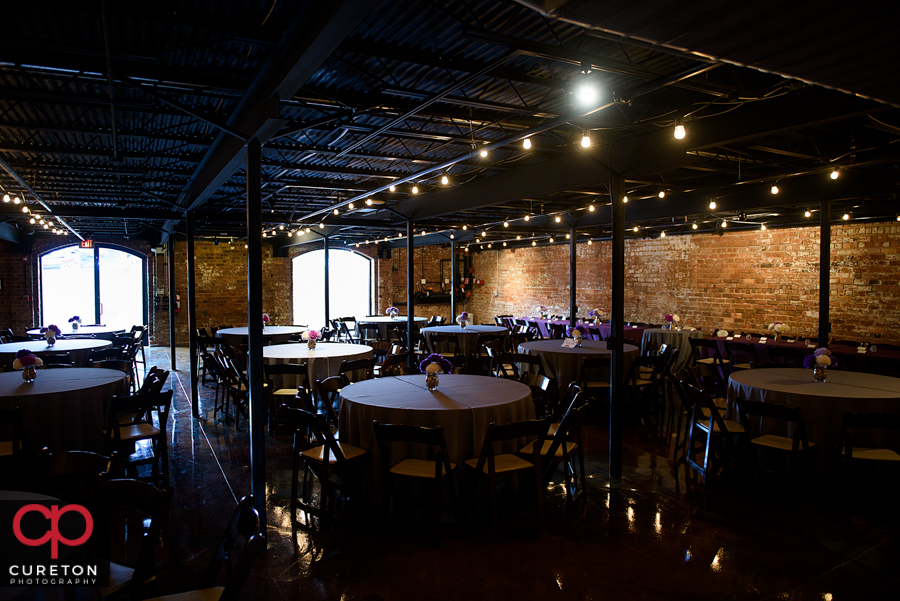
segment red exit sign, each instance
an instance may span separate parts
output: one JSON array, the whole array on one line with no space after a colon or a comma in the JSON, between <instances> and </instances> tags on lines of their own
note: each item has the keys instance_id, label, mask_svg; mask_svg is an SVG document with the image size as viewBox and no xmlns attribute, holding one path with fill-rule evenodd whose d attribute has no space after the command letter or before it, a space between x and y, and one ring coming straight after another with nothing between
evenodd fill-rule
<instances>
[{"instance_id":1,"label":"red exit sign","mask_svg":"<svg viewBox=\"0 0 900 601\"><path fill-rule=\"evenodd\" d=\"M81 240L79 244L81 249L82 248L93 248L93 243L92 239L88 239L86 240Z\"/></svg>"}]
</instances>

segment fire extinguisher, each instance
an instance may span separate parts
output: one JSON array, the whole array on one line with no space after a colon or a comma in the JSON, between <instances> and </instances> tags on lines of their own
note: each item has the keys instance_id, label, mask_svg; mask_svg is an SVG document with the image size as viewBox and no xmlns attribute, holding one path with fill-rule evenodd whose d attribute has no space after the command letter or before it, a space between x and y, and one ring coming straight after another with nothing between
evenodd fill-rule
<instances>
[{"instance_id":1,"label":"fire extinguisher","mask_svg":"<svg viewBox=\"0 0 900 601\"><path fill-rule=\"evenodd\" d=\"M175 299L175 307L174 311L176 314L180 312L180 294L176 292Z\"/></svg>"}]
</instances>

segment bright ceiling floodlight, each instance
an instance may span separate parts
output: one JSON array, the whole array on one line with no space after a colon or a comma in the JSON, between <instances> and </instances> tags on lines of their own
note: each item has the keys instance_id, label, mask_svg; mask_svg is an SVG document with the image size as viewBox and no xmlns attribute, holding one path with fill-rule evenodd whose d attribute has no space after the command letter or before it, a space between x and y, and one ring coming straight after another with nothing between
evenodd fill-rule
<instances>
[{"instance_id":1,"label":"bright ceiling floodlight","mask_svg":"<svg viewBox=\"0 0 900 601\"><path fill-rule=\"evenodd\" d=\"M658 196L660 199L664 199L666 195L666 191L664 190L660 190L659 194L658 192Z\"/></svg>"},{"instance_id":2,"label":"bright ceiling floodlight","mask_svg":"<svg viewBox=\"0 0 900 601\"><path fill-rule=\"evenodd\" d=\"M389 188L390 193L391 192L395 192L396 191L396 187L393 185L392 184Z\"/></svg>"},{"instance_id":3,"label":"bright ceiling floodlight","mask_svg":"<svg viewBox=\"0 0 900 601\"><path fill-rule=\"evenodd\" d=\"M532 143L529 137L526 137L523 141L523 147L526 151L527 150L531 149L532 145Z\"/></svg>"},{"instance_id":4,"label":"bright ceiling floodlight","mask_svg":"<svg viewBox=\"0 0 900 601\"><path fill-rule=\"evenodd\" d=\"M590 76L591 71L590 66L587 62L583 62L581 72L583 76L576 86L574 90L575 95L583 105L591 106L597 103L599 92L595 81Z\"/></svg>"},{"instance_id":5,"label":"bright ceiling floodlight","mask_svg":"<svg viewBox=\"0 0 900 601\"><path fill-rule=\"evenodd\" d=\"M831 172L830 176L832 180L834 180L838 179L840 174L838 170L836 169L835 169Z\"/></svg>"},{"instance_id":6,"label":"bright ceiling floodlight","mask_svg":"<svg viewBox=\"0 0 900 601\"><path fill-rule=\"evenodd\" d=\"M698 225L697 223L693 223L692 225L692 229L694 229L694 230L698 229Z\"/></svg>"},{"instance_id":7,"label":"bright ceiling floodlight","mask_svg":"<svg viewBox=\"0 0 900 601\"><path fill-rule=\"evenodd\" d=\"M709 208L714 211L717 207L717 205L716 201L711 201L709 204Z\"/></svg>"},{"instance_id":8,"label":"bright ceiling floodlight","mask_svg":"<svg viewBox=\"0 0 900 601\"><path fill-rule=\"evenodd\" d=\"M414 185L412 188L412 192L413 194L417 194L419 190L418 191L418 187Z\"/></svg>"},{"instance_id":9,"label":"bright ceiling floodlight","mask_svg":"<svg viewBox=\"0 0 900 601\"><path fill-rule=\"evenodd\" d=\"M449 183L449 179L447 175L442 175L441 179L441 183L442 185L446 185Z\"/></svg>"},{"instance_id":10,"label":"bright ceiling floodlight","mask_svg":"<svg viewBox=\"0 0 900 601\"><path fill-rule=\"evenodd\" d=\"M777 195L779 193L779 189L777 185L772 185L770 190L773 195Z\"/></svg>"},{"instance_id":11,"label":"bright ceiling floodlight","mask_svg":"<svg viewBox=\"0 0 900 601\"><path fill-rule=\"evenodd\" d=\"M591 143L590 134L589 135L589 130L585 130L581 141L581 146L585 148L586 148L590 147Z\"/></svg>"}]
</instances>

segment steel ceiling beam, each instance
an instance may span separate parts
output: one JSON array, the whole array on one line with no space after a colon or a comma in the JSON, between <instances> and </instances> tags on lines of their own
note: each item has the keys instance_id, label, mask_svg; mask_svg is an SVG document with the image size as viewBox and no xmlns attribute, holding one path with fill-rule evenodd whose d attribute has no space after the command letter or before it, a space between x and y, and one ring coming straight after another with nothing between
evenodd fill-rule
<instances>
[{"instance_id":1,"label":"steel ceiling beam","mask_svg":"<svg viewBox=\"0 0 900 601\"><path fill-rule=\"evenodd\" d=\"M279 100L291 98L343 40L376 4L371 0L333 0L318 4L309 14L296 18L273 51L272 55L230 116L227 122L230 127L263 144L283 128L286 122L279 114ZM188 210L197 210L230 178L244 161L244 142L221 132L204 157L179 200L179 205ZM169 220L163 229L170 231L175 227L175 220Z\"/></svg>"}]
</instances>

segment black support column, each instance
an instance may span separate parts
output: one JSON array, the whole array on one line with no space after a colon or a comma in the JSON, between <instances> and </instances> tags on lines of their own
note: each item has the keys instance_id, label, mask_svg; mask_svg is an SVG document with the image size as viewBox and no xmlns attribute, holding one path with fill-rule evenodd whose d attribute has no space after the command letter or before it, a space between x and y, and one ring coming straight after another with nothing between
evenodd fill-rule
<instances>
[{"instance_id":1,"label":"black support column","mask_svg":"<svg viewBox=\"0 0 900 601\"><path fill-rule=\"evenodd\" d=\"M455 239L451 239L451 244L450 248L451 256L451 264L450 262L451 272L450 284L451 288L450 295L451 312L451 319L454 319L457 314L457 300L456 295L458 275L457 274L458 267L457 262L457 252Z\"/></svg>"},{"instance_id":2,"label":"black support column","mask_svg":"<svg viewBox=\"0 0 900 601\"><path fill-rule=\"evenodd\" d=\"M177 371L176 366L176 315L175 310L176 306L175 301L177 290L175 286L175 239L174 232L170 232L167 244L168 289L169 305L169 327L170 349L170 361L171 371Z\"/></svg>"},{"instance_id":3,"label":"black support column","mask_svg":"<svg viewBox=\"0 0 900 601\"><path fill-rule=\"evenodd\" d=\"M407 298L407 335L409 359L409 364L414 366L416 362L414 352L415 343L418 334L415 322L414 273L414 263L413 259L414 253L414 223L410 219L407 223L406 268Z\"/></svg>"},{"instance_id":4,"label":"black support column","mask_svg":"<svg viewBox=\"0 0 900 601\"><path fill-rule=\"evenodd\" d=\"M818 346L825 348L828 344L831 331L830 316L830 261L831 225L831 200L822 200L820 208L820 260L819 301Z\"/></svg>"},{"instance_id":5,"label":"black support column","mask_svg":"<svg viewBox=\"0 0 900 601\"><path fill-rule=\"evenodd\" d=\"M610 192L612 207L612 237L611 312L611 334L607 344L612 352L610 399L610 424L609 449L610 477L617 479L622 479L623 408L624 402L624 356L623 352L625 271L624 264L625 209L623 200L624 192L622 178L612 175L610 179Z\"/></svg>"},{"instance_id":6,"label":"black support column","mask_svg":"<svg viewBox=\"0 0 900 601\"><path fill-rule=\"evenodd\" d=\"M577 248L576 231L574 227L570 227L570 317L570 327L575 328L577 319L576 295L577 279L576 266L577 268Z\"/></svg>"},{"instance_id":7,"label":"black support column","mask_svg":"<svg viewBox=\"0 0 900 601\"><path fill-rule=\"evenodd\" d=\"M251 140L247 145L247 160L246 175L247 197L246 214L248 247L247 260L248 342L249 354L247 368L249 380L251 492L260 518L260 531L264 536L266 532L266 482L264 429L266 422L266 400L263 395L263 363L262 282L261 151L259 141Z\"/></svg>"},{"instance_id":8,"label":"black support column","mask_svg":"<svg viewBox=\"0 0 900 601\"><path fill-rule=\"evenodd\" d=\"M196 288L194 242L194 213L190 210L186 215L187 238L186 246L187 280L187 305L190 371L192 416L199 417L199 392L197 351L198 345L196 315Z\"/></svg>"}]
</instances>

